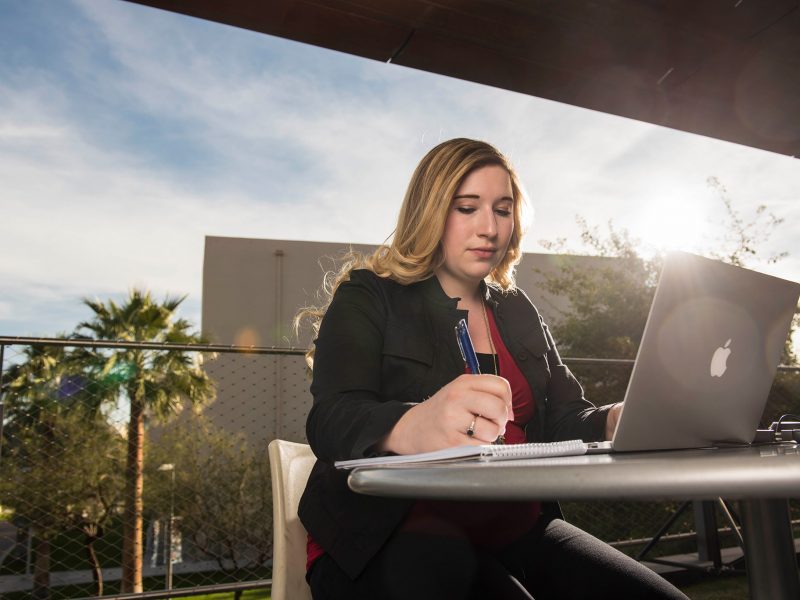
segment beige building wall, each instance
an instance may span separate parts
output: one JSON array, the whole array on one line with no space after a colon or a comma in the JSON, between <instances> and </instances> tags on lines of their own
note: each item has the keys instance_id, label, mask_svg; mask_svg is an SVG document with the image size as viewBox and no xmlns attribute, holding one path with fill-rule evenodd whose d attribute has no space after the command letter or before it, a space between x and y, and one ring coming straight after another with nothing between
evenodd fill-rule
<instances>
[{"instance_id":1,"label":"beige building wall","mask_svg":"<svg viewBox=\"0 0 800 600\"><path fill-rule=\"evenodd\" d=\"M350 248L364 252L372 251L373 246L315 242L217 237L208 236L205 245L202 302L202 332L212 342L222 344L306 348L310 340L310 332L305 331L296 339L291 324L294 316L301 307L320 303L318 295L324 271L334 269L334 259ZM243 431L255 444L264 444L275 438L305 442L305 419L311 404L309 381L303 358L299 356L279 356L221 354L207 366L217 385L217 398L205 411L219 425L233 431ZM558 255L526 253L516 273L518 285L527 292L547 321L553 322L566 305L565 300L546 293L539 287L544 273L556 270L563 257ZM580 259L590 262L604 259L587 257Z\"/></svg>"}]
</instances>

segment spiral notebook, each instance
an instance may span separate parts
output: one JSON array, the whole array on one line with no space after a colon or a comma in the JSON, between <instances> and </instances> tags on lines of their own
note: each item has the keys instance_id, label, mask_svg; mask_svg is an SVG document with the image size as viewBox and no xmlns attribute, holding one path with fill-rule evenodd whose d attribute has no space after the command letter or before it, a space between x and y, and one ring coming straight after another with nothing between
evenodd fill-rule
<instances>
[{"instance_id":1,"label":"spiral notebook","mask_svg":"<svg viewBox=\"0 0 800 600\"><path fill-rule=\"evenodd\" d=\"M580 440L563 441L546 443L531 443L504 445L464 445L431 452L407 455L392 455L350 460L335 462L335 467L341 469L350 469L358 467L378 467L396 465L409 465L436 462L448 462L466 460L472 460L488 462L497 461L565 456L582 455L587 453L588 445Z\"/></svg>"}]
</instances>

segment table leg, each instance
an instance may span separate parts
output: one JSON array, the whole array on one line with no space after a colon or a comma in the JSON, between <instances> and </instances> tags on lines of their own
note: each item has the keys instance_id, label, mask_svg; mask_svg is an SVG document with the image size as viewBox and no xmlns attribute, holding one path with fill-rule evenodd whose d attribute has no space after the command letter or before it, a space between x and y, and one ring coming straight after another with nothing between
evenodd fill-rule
<instances>
[{"instance_id":1,"label":"table leg","mask_svg":"<svg viewBox=\"0 0 800 600\"><path fill-rule=\"evenodd\" d=\"M800 583L789 514L788 500L767 499L740 501L740 507L745 548L745 559L751 600L797 600L800 596Z\"/></svg>"}]
</instances>

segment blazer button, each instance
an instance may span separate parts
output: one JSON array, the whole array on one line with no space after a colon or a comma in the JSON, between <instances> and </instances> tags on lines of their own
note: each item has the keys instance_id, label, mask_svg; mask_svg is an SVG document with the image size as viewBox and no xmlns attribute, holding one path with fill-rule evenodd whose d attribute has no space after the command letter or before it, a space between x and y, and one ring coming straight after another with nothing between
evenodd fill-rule
<instances>
[{"instance_id":1,"label":"blazer button","mask_svg":"<svg viewBox=\"0 0 800 600\"><path fill-rule=\"evenodd\" d=\"M519 354L518 352L517 358L522 361L526 360L528 356L525 352L520 352Z\"/></svg>"}]
</instances>

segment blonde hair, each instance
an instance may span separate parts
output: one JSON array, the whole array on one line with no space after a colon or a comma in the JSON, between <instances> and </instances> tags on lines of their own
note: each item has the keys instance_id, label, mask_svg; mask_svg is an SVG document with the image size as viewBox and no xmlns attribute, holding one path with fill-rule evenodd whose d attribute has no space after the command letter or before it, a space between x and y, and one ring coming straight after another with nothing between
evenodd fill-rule
<instances>
[{"instance_id":1,"label":"blonde hair","mask_svg":"<svg viewBox=\"0 0 800 600\"><path fill-rule=\"evenodd\" d=\"M527 200L513 166L501 152L488 143L464 138L457 138L439 144L428 152L416 167L408 186L390 242L382 244L370 256L351 251L341 257L338 270L328 272L324 275L322 292L325 300L321 307L307 307L299 311L294 321L296 331L304 319L309 319L316 337L322 319L338 286L348 279L352 270L362 268L370 270L379 276L407 285L429 278L444 261L440 244L451 203L460 185L469 174L482 167L493 165L502 166L509 174L513 196L514 226L506 254L487 278L487 282L507 291L515 286L514 271L522 256L521 243L527 221ZM306 355L308 366L313 369L313 343Z\"/></svg>"}]
</instances>

